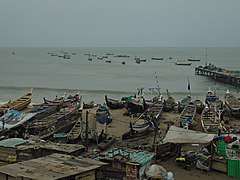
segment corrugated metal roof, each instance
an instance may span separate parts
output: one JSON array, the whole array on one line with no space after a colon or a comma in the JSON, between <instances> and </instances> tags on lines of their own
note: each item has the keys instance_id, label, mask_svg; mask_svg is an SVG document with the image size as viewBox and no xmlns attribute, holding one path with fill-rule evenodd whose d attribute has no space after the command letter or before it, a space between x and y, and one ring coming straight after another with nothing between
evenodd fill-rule
<instances>
[{"instance_id":1,"label":"corrugated metal roof","mask_svg":"<svg viewBox=\"0 0 240 180\"><path fill-rule=\"evenodd\" d=\"M32 179L47 179L49 180L54 179L58 179L67 177L79 174L88 171L96 169L103 165L105 165L108 163L105 163L86 158L79 158L72 156L60 154L54 154L40 158L22 162L3 166L0 167L0 173L7 174L14 177L24 177Z\"/></svg>"},{"instance_id":2,"label":"corrugated metal roof","mask_svg":"<svg viewBox=\"0 0 240 180\"><path fill-rule=\"evenodd\" d=\"M129 158L129 162L132 162L137 163L141 165L144 165L148 163L153 160L154 155L153 153L149 153L142 151L136 151L124 150L116 148L112 149L111 149L105 153L106 156L110 158L112 158L117 155L118 155L122 156L127 157Z\"/></svg>"},{"instance_id":3,"label":"corrugated metal roof","mask_svg":"<svg viewBox=\"0 0 240 180\"><path fill-rule=\"evenodd\" d=\"M3 147L14 148L18 145L28 142L31 142L31 140L19 138L12 138L8 139L5 139L1 141L0 142L0 147Z\"/></svg>"}]
</instances>

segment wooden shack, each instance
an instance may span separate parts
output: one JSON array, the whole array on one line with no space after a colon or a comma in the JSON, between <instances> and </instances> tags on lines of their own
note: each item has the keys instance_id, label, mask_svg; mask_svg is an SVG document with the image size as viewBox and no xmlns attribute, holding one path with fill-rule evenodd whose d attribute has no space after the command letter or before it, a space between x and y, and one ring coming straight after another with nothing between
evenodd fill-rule
<instances>
[{"instance_id":1,"label":"wooden shack","mask_svg":"<svg viewBox=\"0 0 240 180\"><path fill-rule=\"evenodd\" d=\"M91 159L87 158L79 158L72 156L60 154L54 154L40 158L34 159L27 161L11 164L6 165L0 167L0 179L23 180L27 180L31 179L35 180L40 179L54 180L63 179L75 179L88 180L101 179L101 166L108 165L105 163Z\"/></svg>"},{"instance_id":2,"label":"wooden shack","mask_svg":"<svg viewBox=\"0 0 240 180\"><path fill-rule=\"evenodd\" d=\"M23 144L27 142L31 142L31 140L27 140L19 138L12 138L8 139L5 139L1 141L0 142L0 161L9 163L13 163L16 162L16 147L19 145Z\"/></svg>"},{"instance_id":3,"label":"wooden shack","mask_svg":"<svg viewBox=\"0 0 240 180\"><path fill-rule=\"evenodd\" d=\"M34 142L30 143L27 143L20 145L16 147L17 161L18 162L28 160L45 156L55 153L64 154L75 156L78 156L85 152L85 148L83 145L75 144L65 144L48 142L42 143L38 142Z\"/></svg>"}]
</instances>

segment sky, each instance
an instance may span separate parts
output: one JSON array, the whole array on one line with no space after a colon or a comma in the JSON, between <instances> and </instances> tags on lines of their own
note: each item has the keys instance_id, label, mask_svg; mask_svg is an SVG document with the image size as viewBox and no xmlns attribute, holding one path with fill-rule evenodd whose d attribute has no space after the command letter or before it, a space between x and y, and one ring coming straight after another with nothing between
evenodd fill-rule
<instances>
[{"instance_id":1,"label":"sky","mask_svg":"<svg viewBox=\"0 0 240 180\"><path fill-rule=\"evenodd\" d=\"M0 47L240 47L240 0L0 0Z\"/></svg>"}]
</instances>

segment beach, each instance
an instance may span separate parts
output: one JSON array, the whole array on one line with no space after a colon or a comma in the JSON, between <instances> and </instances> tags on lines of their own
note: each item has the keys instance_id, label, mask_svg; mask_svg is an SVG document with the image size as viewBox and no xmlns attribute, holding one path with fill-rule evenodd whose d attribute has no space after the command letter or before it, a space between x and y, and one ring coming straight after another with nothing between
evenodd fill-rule
<instances>
[{"instance_id":1,"label":"beach","mask_svg":"<svg viewBox=\"0 0 240 180\"><path fill-rule=\"evenodd\" d=\"M94 115L95 115L96 108L91 109L83 111L83 121L86 117L86 111L89 111L89 121L90 127L94 125L99 133L102 129L106 129L106 133L113 135L117 137L117 141L113 145L112 147L117 147L117 144L122 144L121 135L129 130L129 122L134 122L137 117L123 116L123 114L127 111L124 109L110 110L111 114L112 114L113 120L110 124L106 126L98 123L96 123ZM184 169L178 166L177 165L173 158L170 158L165 161L156 162L164 167L168 172L173 172L175 180L182 180L186 179L199 180L205 179L206 180L232 180L235 178L230 177L223 173L215 170L208 172L193 167L189 170ZM177 120L179 116L177 110L170 112L164 112L160 119L160 133L157 134L157 141L163 139L166 133L167 125L163 122L168 121L173 121L175 126L178 126ZM149 139L149 144L152 144L153 140L154 133L149 133L145 138ZM189 150L194 149L196 150L197 148L190 145L185 145ZM200 124L194 127L195 130L202 131ZM196 118L197 123L200 117L198 114ZM97 148L94 146L92 146L92 149ZM91 152L91 147L90 150Z\"/></svg>"}]
</instances>

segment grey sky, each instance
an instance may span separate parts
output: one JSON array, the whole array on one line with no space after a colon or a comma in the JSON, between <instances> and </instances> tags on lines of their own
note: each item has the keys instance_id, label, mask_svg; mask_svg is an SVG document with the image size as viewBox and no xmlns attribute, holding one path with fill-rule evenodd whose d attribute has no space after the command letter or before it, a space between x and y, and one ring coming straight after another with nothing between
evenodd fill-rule
<instances>
[{"instance_id":1,"label":"grey sky","mask_svg":"<svg viewBox=\"0 0 240 180\"><path fill-rule=\"evenodd\" d=\"M27 47L38 46L57 46L70 47L101 46L105 47L118 46L141 46L145 47L152 46L162 47L195 46L207 47L214 46L235 46L240 47L240 0L0 0L0 47L10 47L23 46Z\"/></svg>"}]
</instances>

